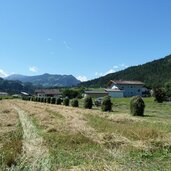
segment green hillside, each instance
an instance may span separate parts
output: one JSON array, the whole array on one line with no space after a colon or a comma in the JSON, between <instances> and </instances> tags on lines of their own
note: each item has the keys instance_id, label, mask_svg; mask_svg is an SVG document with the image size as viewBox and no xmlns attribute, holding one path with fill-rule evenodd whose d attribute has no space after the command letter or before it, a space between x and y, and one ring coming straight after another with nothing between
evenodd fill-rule
<instances>
[{"instance_id":1,"label":"green hillside","mask_svg":"<svg viewBox=\"0 0 171 171\"><path fill-rule=\"evenodd\" d=\"M146 63L142 65L141 65L130 67L124 70L101 77L96 79L81 83L80 85L82 86L89 87L105 87L107 83L111 80L136 80L144 82L146 86L153 87L159 86L163 86L165 82L171 80L171 55L167 56L158 60L155 60L151 62Z\"/></svg>"},{"instance_id":2,"label":"green hillside","mask_svg":"<svg viewBox=\"0 0 171 171\"><path fill-rule=\"evenodd\" d=\"M20 91L25 91L29 93L33 93L35 88L31 83L23 83L19 81L7 80L3 80L5 79L0 78L0 92L7 92L11 94L18 93L22 92Z\"/></svg>"}]
</instances>

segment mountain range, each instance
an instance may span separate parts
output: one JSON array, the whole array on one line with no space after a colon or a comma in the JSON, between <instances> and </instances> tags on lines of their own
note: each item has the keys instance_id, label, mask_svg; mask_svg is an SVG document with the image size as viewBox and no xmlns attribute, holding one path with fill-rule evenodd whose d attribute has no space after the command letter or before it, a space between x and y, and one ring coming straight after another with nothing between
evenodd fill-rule
<instances>
[{"instance_id":1,"label":"mountain range","mask_svg":"<svg viewBox=\"0 0 171 171\"><path fill-rule=\"evenodd\" d=\"M74 77L75 76L69 75L57 75L45 73L46 74L34 76L27 76L16 74L11 75L5 78L7 80L16 80L20 81L24 83L29 82L36 86L40 86L38 85L45 87L55 87L53 86L62 87L66 87L75 86L79 84L81 82Z\"/></svg>"},{"instance_id":2,"label":"mountain range","mask_svg":"<svg viewBox=\"0 0 171 171\"><path fill-rule=\"evenodd\" d=\"M166 57L146 63L141 65L135 66L130 67L124 70L109 74L105 76L95 79L86 82L82 82L80 85L80 86L89 87L106 87L107 83L111 80L127 80L140 81L144 82L147 87L163 87L166 82L171 81L171 55L166 56Z\"/></svg>"},{"instance_id":3,"label":"mountain range","mask_svg":"<svg viewBox=\"0 0 171 171\"><path fill-rule=\"evenodd\" d=\"M128 67L129 68L113 73L109 74L105 76L85 82L81 82L71 75L60 75L46 74L34 76L29 76L19 75L17 74L11 75L5 78L7 80L16 80L20 81L24 83L30 82L31 83L35 86L52 87L56 86L59 87L69 87L79 85L77 86L92 87L106 87L107 83L111 80L125 80L140 81L144 82L146 86L151 88L154 87L163 87L166 82L171 81L171 55L166 56L166 57L146 63L141 65Z\"/></svg>"}]
</instances>

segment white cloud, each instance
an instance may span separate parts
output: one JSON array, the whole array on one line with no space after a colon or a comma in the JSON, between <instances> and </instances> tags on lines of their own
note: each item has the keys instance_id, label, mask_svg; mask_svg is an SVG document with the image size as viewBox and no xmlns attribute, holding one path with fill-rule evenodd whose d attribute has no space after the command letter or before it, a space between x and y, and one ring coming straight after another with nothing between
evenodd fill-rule
<instances>
[{"instance_id":1,"label":"white cloud","mask_svg":"<svg viewBox=\"0 0 171 171\"><path fill-rule=\"evenodd\" d=\"M29 69L29 71L34 72L38 72L38 68L34 66L30 66Z\"/></svg>"},{"instance_id":2,"label":"white cloud","mask_svg":"<svg viewBox=\"0 0 171 171\"><path fill-rule=\"evenodd\" d=\"M3 77L1 78L9 76L9 74L7 74L4 70L0 69L0 77Z\"/></svg>"},{"instance_id":3,"label":"white cloud","mask_svg":"<svg viewBox=\"0 0 171 171\"><path fill-rule=\"evenodd\" d=\"M105 72L104 73L100 72L96 72L95 75L97 77L101 77L111 73L114 73L121 70L128 68L129 66L125 64L122 64L118 65L114 65L112 68Z\"/></svg>"},{"instance_id":4,"label":"white cloud","mask_svg":"<svg viewBox=\"0 0 171 171\"><path fill-rule=\"evenodd\" d=\"M102 76L105 74L97 72L96 71L95 76L99 76L97 77Z\"/></svg>"},{"instance_id":5,"label":"white cloud","mask_svg":"<svg viewBox=\"0 0 171 171\"><path fill-rule=\"evenodd\" d=\"M72 50L72 49L69 45L67 41L65 41L63 42L66 48L70 50Z\"/></svg>"},{"instance_id":6,"label":"white cloud","mask_svg":"<svg viewBox=\"0 0 171 171\"><path fill-rule=\"evenodd\" d=\"M117 72L113 69L111 69L105 72L106 73L102 73L96 72L95 75L97 77L101 77L111 73Z\"/></svg>"},{"instance_id":7,"label":"white cloud","mask_svg":"<svg viewBox=\"0 0 171 171\"><path fill-rule=\"evenodd\" d=\"M95 72L94 74L96 79L97 78L104 76L108 74L114 73L121 70L125 69L130 66L126 65L127 64L118 64L120 65L115 65L110 69L105 72ZM88 80L86 76L78 76L77 79L81 81L87 81Z\"/></svg>"},{"instance_id":8,"label":"white cloud","mask_svg":"<svg viewBox=\"0 0 171 171\"><path fill-rule=\"evenodd\" d=\"M129 67L129 66L125 64L121 64L119 65L114 65L113 68L114 69L117 71L119 71Z\"/></svg>"},{"instance_id":9,"label":"white cloud","mask_svg":"<svg viewBox=\"0 0 171 171\"><path fill-rule=\"evenodd\" d=\"M76 78L82 82L87 81L88 80L86 76L77 76Z\"/></svg>"},{"instance_id":10,"label":"white cloud","mask_svg":"<svg viewBox=\"0 0 171 171\"><path fill-rule=\"evenodd\" d=\"M116 72L115 70L111 69L107 71L104 75L105 75Z\"/></svg>"},{"instance_id":11,"label":"white cloud","mask_svg":"<svg viewBox=\"0 0 171 171\"><path fill-rule=\"evenodd\" d=\"M125 64L121 64L120 67L123 68L127 68L129 66Z\"/></svg>"}]
</instances>

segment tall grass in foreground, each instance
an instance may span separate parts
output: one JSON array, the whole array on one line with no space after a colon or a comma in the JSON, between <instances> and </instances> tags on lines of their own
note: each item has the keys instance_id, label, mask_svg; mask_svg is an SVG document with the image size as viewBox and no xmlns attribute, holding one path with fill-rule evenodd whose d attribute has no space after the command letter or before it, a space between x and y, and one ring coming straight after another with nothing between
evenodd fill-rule
<instances>
[{"instance_id":1,"label":"tall grass in foreground","mask_svg":"<svg viewBox=\"0 0 171 171\"><path fill-rule=\"evenodd\" d=\"M19 124L18 122L17 129L7 133L1 137L0 142L2 145L2 147L0 149L0 169L5 170L12 168L18 165L20 165L20 158L19 158L22 152L22 130L20 122Z\"/></svg>"}]
</instances>

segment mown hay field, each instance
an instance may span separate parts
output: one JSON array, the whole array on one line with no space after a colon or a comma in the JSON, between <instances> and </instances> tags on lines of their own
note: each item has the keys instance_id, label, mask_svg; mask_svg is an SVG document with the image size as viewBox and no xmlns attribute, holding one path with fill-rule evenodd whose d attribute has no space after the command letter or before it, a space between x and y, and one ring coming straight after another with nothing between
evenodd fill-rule
<instances>
[{"instance_id":1,"label":"mown hay field","mask_svg":"<svg viewBox=\"0 0 171 171\"><path fill-rule=\"evenodd\" d=\"M129 170L137 171L142 170L171 170L171 103L167 102L160 104L156 103L153 98L145 98L144 100L146 105L144 117L135 117L130 115L129 108L129 98L124 98L120 99L112 99L113 105L113 112L103 112L98 108L88 109L68 107L61 105L43 103L37 102L17 100L0 100L0 170L55 170L71 170L100 171L104 170L108 171ZM34 150L36 155L32 154Z\"/></svg>"}]
</instances>

